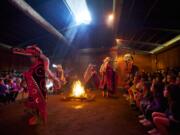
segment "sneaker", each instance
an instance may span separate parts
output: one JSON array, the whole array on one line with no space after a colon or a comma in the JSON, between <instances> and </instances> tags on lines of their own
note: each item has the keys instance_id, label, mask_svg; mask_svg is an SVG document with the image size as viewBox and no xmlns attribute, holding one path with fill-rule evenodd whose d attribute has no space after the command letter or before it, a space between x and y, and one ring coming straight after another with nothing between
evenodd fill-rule
<instances>
[{"instance_id":1,"label":"sneaker","mask_svg":"<svg viewBox=\"0 0 180 135\"><path fill-rule=\"evenodd\" d=\"M143 113L142 115L139 115L138 117L139 119L143 119L144 117Z\"/></svg>"}]
</instances>

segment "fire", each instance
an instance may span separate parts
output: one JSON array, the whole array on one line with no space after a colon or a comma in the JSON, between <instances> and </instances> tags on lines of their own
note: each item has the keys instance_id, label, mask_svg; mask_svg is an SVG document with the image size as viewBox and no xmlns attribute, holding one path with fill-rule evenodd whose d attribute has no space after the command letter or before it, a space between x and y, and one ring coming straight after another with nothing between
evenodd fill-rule
<instances>
[{"instance_id":1,"label":"fire","mask_svg":"<svg viewBox=\"0 0 180 135\"><path fill-rule=\"evenodd\" d=\"M72 96L75 97L86 97L87 96L84 88L81 82L78 80L79 81L74 82L72 89Z\"/></svg>"}]
</instances>

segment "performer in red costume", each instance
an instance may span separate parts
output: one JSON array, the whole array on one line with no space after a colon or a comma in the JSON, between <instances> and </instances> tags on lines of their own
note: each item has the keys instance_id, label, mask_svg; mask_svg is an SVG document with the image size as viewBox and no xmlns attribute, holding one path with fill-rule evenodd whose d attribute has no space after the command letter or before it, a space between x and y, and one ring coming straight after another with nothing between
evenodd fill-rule
<instances>
[{"instance_id":1,"label":"performer in red costume","mask_svg":"<svg viewBox=\"0 0 180 135\"><path fill-rule=\"evenodd\" d=\"M28 46L27 48L23 49L14 48L13 51L13 53L18 54L29 56L31 60L32 64L28 71L24 72L24 74L23 74L27 84L28 94L29 95L28 98L27 102L25 104L26 107L30 109L32 113L32 117L30 117L29 121L29 125L36 125L40 119L41 120L42 120L44 124L47 122L46 97L46 92L45 83L46 75L50 78L56 82L58 82L58 79L56 78L55 77L49 69L49 60L42 52L37 46L33 45L34 46Z\"/></svg>"},{"instance_id":2,"label":"performer in red costume","mask_svg":"<svg viewBox=\"0 0 180 135\"><path fill-rule=\"evenodd\" d=\"M116 78L115 71L114 71L112 66L110 57L106 57L103 62L103 63L100 68L100 74L101 78L100 85L100 89L102 89L102 95L103 97L107 96L107 97L111 96L115 93L116 87Z\"/></svg>"}]
</instances>

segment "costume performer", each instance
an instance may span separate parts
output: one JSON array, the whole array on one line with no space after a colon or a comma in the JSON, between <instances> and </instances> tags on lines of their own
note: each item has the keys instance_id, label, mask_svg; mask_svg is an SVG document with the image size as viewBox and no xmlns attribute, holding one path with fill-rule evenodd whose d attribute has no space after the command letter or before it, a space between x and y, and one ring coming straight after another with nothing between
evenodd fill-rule
<instances>
[{"instance_id":1,"label":"costume performer","mask_svg":"<svg viewBox=\"0 0 180 135\"><path fill-rule=\"evenodd\" d=\"M131 86L128 87L130 88L126 87L128 88L129 98L130 104L133 105L135 104L135 95L137 95L138 91L137 85L139 84L140 80L140 75L138 74L138 70L139 70L137 66L135 64L134 66L134 61L132 55L128 53L129 54L125 54L123 58L126 66L125 65L125 69L124 71L125 75L124 77L127 82L129 82L126 80L130 80L130 76L132 76L132 78L134 78L133 82Z\"/></svg>"},{"instance_id":2,"label":"costume performer","mask_svg":"<svg viewBox=\"0 0 180 135\"><path fill-rule=\"evenodd\" d=\"M23 74L27 84L28 95L28 99L26 103L25 104L26 107L31 110L32 114L32 118L31 116L29 120L29 125L36 125L40 119L41 120L42 120L44 124L47 122L47 118L46 95L46 91L45 84L46 75L55 82L58 82L58 79L56 78L55 77L49 69L49 60L42 52L37 46L34 45L30 46L26 47L28 48L22 49L14 48L12 53L25 55L30 57L32 64L28 71L24 72Z\"/></svg>"},{"instance_id":3,"label":"costume performer","mask_svg":"<svg viewBox=\"0 0 180 135\"><path fill-rule=\"evenodd\" d=\"M125 54L124 57L123 57L126 64L125 71L126 74L132 74L134 77L137 71L138 73L139 68L135 65L134 64L133 56L130 54Z\"/></svg>"},{"instance_id":4,"label":"costume performer","mask_svg":"<svg viewBox=\"0 0 180 135\"><path fill-rule=\"evenodd\" d=\"M58 64L60 65L57 65L56 72L56 76L59 80L61 83L61 84L65 85L66 84L66 80L63 68L62 69L62 65Z\"/></svg>"},{"instance_id":5,"label":"costume performer","mask_svg":"<svg viewBox=\"0 0 180 135\"><path fill-rule=\"evenodd\" d=\"M128 53L126 54L122 57L122 56L116 59L118 60L115 60L118 62L116 63L117 71L116 69L118 76L118 87L122 88L127 87L127 79L128 81L131 80L133 78L134 78L136 72L138 72L138 68L134 63L134 62L133 58L131 54Z\"/></svg>"},{"instance_id":6,"label":"costume performer","mask_svg":"<svg viewBox=\"0 0 180 135\"><path fill-rule=\"evenodd\" d=\"M115 93L116 87L116 79L115 70L114 72L113 68L111 64L111 60L110 57L106 57L103 62L103 63L100 68L100 74L101 78L100 85L100 89L102 89L102 93L103 97L107 96L107 97L111 96Z\"/></svg>"},{"instance_id":7,"label":"costume performer","mask_svg":"<svg viewBox=\"0 0 180 135\"><path fill-rule=\"evenodd\" d=\"M94 89L98 89L99 85L99 78L96 71L96 66L92 64L89 64L85 72L84 71L84 75L83 78L84 76L84 81L86 89L90 90Z\"/></svg>"},{"instance_id":8,"label":"costume performer","mask_svg":"<svg viewBox=\"0 0 180 135\"><path fill-rule=\"evenodd\" d=\"M57 83L53 85L53 88L54 92L59 92L60 89L61 91L62 85L63 87L66 83L67 85L67 82L65 76L64 71L61 64L57 65L55 65L54 68L56 69L55 72L56 78L58 79L59 83L60 84L56 85Z\"/></svg>"}]
</instances>

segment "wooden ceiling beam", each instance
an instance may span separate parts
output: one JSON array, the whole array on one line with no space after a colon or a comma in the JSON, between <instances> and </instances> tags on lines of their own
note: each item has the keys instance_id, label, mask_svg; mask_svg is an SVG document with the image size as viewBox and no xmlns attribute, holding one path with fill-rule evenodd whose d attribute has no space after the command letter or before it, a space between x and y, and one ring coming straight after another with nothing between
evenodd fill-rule
<instances>
[{"instance_id":1,"label":"wooden ceiling beam","mask_svg":"<svg viewBox=\"0 0 180 135\"><path fill-rule=\"evenodd\" d=\"M118 38L116 42L117 42L117 44L121 44L121 42L128 43L128 44L131 44L132 43L132 44L142 44L143 45L155 46L156 47L156 46L161 46L161 44L158 44L159 43L143 42L143 41L134 41L134 40L123 40L123 39L119 39L119 41L118 41ZM119 43L118 43L119 42Z\"/></svg>"},{"instance_id":2,"label":"wooden ceiling beam","mask_svg":"<svg viewBox=\"0 0 180 135\"><path fill-rule=\"evenodd\" d=\"M11 3L25 14L33 20L38 24L45 29L50 33L52 34L60 40L64 42L65 44L69 44L68 43L64 36L52 25L47 21L37 12L27 3L23 0L9 0L10 4Z\"/></svg>"}]
</instances>

